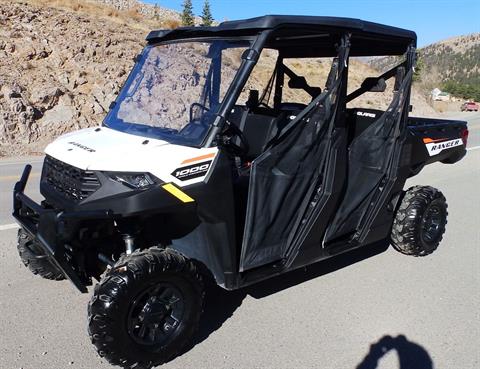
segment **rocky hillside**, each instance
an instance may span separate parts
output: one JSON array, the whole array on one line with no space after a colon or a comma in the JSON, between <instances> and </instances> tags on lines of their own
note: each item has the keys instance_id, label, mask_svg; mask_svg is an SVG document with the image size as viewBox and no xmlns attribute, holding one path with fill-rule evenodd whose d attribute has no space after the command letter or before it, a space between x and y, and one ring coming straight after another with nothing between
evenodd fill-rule
<instances>
[{"instance_id":1,"label":"rocky hillside","mask_svg":"<svg viewBox=\"0 0 480 369\"><path fill-rule=\"evenodd\" d=\"M450 81L466 84L480 84L480 33L476 33L468 35L461 36L442 41L425 47L420 50L421 59L424 65L424 74L439 73L440 77L443 82Z\"/></svg>"},{"instance_id":2,"label":"rocky hillside","mask_svg":"<svg viewBox=\"0 0 480 369\"><path fill-rule=\"evenodd\" d=\"M124 12L137 12L147 19L161 21L172 24L177 23L180 25L181 20L181 16L179 12L158 5L148 4L138 0L86 0L88 1L100 3ZM194 20L196 25L200 25L202 21L201 17L195 15Z\"/></svg>"},{"instance_id":3,"label":"rocky hillside","mask_svg":"<svg viewBox=\"0 0 480 369\"><path fill-rule=\"evenodd\" d=\"M96 1L80 0L0 0L0 156L41 153L45 145L60 134L73 130L100 124L133 64L133 59L143 47L145 34L151 29L179 25L173 17L176 12L160 9L164 13L147 13L154 7L148 6L144 8L135 0L100 0ZM414 95L415 114L429 114L433 113L421 96ZM360 62L356 78L360 81L373 71ZM328 69L328 64L311 66L324 74ZM365 102L368 107L383 96L378 94ZM308 78L309 70L304 70L303 74Z\"/></svg>"},{"instance_id":4,"label":"rocky hillside","mask_svg":"<svg viewBox=\"0 0 480 369\"><path fill-rule=\"evenodd\" d=\"M138 10L139 13L147 17L151 18L155 18L164 19L171 18L180 21L181 18L179 13L173 10L166 8L149 4L144 3L137 0L96 0L97 2L102 3L115 9L122 11Z\"/></svg>"},{"instance_id":5,"label":"rocky hillside","mask_svg":"<svg viewBox=\"0 0 480 369\"><path fill-rule=\"evenodd\" d=\"M63 132L99 124L118 91L133 63L133 59L141 49L145 32L130 25L120 23L110 19L68 10L33 4L18 3L0 0L0 155L12 155L29 152L41 152L45 143Z\"/></svg>"},{"instance_id":6,"label":"rocky hillside","mask_svg":"<svg viewBox=\"0 0 480 369\"><path fill-rule=\"evenodd\" d=\"M455 37L435 43L419 49L419 63L420 75L418 81L418 88L428 94L432 88L439 87L448 82L465 85L480 85L480 33L474 33L472 34ZM381 58L368 61L375 69L385 69L388 65L392 64L392 58Z\"/></svg>"}]
</instances>

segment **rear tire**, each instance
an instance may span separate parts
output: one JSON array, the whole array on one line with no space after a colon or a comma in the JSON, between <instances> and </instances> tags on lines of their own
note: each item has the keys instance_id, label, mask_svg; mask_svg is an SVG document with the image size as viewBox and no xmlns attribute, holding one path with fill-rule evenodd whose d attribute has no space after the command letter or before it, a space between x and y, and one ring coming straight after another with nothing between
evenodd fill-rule
<instances>
[{"instance_id":1,"label":"rear tire","mask_svg":"<svg viewBox=\"0 0 480 369\"><path fill-rule=\"evenodd\" d=\"M23 263L33 274L41 276L43 278L51 280L62 280L66 278L63 273L54 263L50 261L48 256L44 253L42 249L34 239L22 228L18 230L17 238L18 242L17 247L19 255Z\"/></svg>"},{"instance_id":2,"label":"rear tire","mask_svg":"<svg viewBox=\"0 0 480 369\"><path fill-rule=\"evenodd\" d=\"M436 250L443 236L447 222L447 204L444 195L438 190L429 186L414 186L407 190L396 213L392 228L391 237L391 241L394 248L403 254L417 256L425 256L430 254Z\"/></svg>"},{"instance_id":3,"label":"rear tire","mask_svg":"<svg viewBox=\"0 0 480 369\"><path fill-rule=\"evenodd\" d=\"M91 340L100 355L114 365L118 365L124 368L149 368L166 362L177 356L191 341L197 329L203 308L204 296L204 287L202 278L193 262L173 251L153 247L143 251L136 251L130 255L122 257L97 285L88 308L88 329Z\"/></svg>"}]
</instances>

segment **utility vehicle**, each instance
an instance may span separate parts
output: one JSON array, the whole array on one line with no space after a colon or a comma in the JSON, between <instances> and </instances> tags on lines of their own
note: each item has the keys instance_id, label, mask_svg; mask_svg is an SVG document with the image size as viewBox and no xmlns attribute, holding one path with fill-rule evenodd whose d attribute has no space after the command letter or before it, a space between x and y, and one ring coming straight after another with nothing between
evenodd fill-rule
<instances>
[{"instance_id":1,"label":"utility vehicle","mask_svg":"<svg viewBox=\"0 0 480 369\"><path fill-rule=\"evenodd\" d=\"M131 368L156 366L175 357L193 337L202 313L206 280L231 291L389 237L394 248L407 255L422 256L435 251L445 230L447 206L441 191L425 185L403 190L406 179L420 172L427 163L455 163L465 155L468 132L466 122L410 118L410 91L416 56L416 34L410 31L355 19L308 16L266 16L246 20L225 22L215 27L193 27L153 31L147 36L147 44L101 126L68 133L47 146L40 187L45 200L39 205L24 194L31 166L27 166L14 190L14 215L20 224L18 247L23 261L33 272L50 279L67 278L83 293L94 279L99 280L88 308L89 334L100 355L113 364ZM398 64L380 75L368 77L355 90L348 92L351 58L393 55ZM347 105L369 92L384 94L388 84L394 87L388 109L351 108ZM317 58L330 58L325 84L298 73L302 66ZM262 90L250 88L261 55L272 61ZM326 65L322 62L312 62L319 68ZM293 99L303 93L303 101Z\"/></svg>"}]
</instances>

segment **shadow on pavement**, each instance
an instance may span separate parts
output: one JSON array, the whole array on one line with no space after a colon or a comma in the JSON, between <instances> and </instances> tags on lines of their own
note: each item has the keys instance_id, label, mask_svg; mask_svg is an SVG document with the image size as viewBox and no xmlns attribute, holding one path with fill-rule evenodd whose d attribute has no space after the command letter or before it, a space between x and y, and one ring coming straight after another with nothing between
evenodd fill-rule
<instances>
[{"instance_id":1,"label":"shadow on pavement","mask_svg":"<svg viewBox=\"0 0 480 369\"><path fill-rule=\"evenodd\" d=\"M433 363L431 358L425 348L418 344L407 340L405 336L401 335L395 338L387 335L383 337L377 342L371 345L369 353L355 369L374 369L378 368L378 364L380 359L392 350L396 350L399 360L399 369L433 369Z\"/></svg>"},{"instance_id":2,"label":"shadow on pavement","mask_svg":"<svg viewBox=\"0 0 480 369\"><path fill-rule=\"evenodd\" d=\"M228 291L216 286L208 286L206 296L206 304L197 335L194 341L182 354L190 350L196 345L207 339L211 334L222 326L224 322L230 318L241 304L247 295L259 299L297 285L307 281L338 270L383 252L388 249L389 245L387 241L383 241L359 249L348 252L314 264L264 281L237 291Z\"/></svg>"}]
</instances>

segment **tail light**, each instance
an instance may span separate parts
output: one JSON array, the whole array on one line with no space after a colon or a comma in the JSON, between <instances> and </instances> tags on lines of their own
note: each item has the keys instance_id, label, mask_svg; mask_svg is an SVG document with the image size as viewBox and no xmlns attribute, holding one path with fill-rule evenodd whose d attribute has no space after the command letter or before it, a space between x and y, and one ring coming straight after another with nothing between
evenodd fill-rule
<instances>
[{"instance_id":1,"label":"tail light","mask_svg":"<svg viewBox=\"0 0 480 369\"><path fill-rule=\"evenodd\" d=\"M467 146L467 144L469 132L467 128L464 128L461 132L461 138L465 147Z\"/></svg>"}]
</instances>

